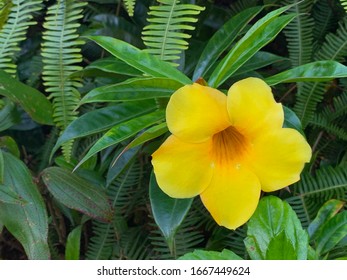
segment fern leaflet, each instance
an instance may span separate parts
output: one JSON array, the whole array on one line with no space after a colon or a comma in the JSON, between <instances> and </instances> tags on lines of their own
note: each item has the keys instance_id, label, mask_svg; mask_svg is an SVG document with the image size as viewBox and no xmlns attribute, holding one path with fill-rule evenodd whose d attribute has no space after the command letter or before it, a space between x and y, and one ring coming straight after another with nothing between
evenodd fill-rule
<instances>
[{"instance_id":1,"label":"fern leaflet","mask_svg":"<svg viewBox=\"0 0 347 280\"><path fill-rule=\"evenodd\" d=\"M163 5L155 6L151 6L150 8L148 21L150 24L144 27L142 34L142 38L148 49L147 51L152 54L159 56L160 59L166 61L173 61L178 59L182 51L188 49L188 43L186 40L192 36L183 32L183 31L190 30L190 31L195 29L195 27L191 25L197 21L197 17L204 8L193 4L180 4L180 1L176 0L158 0L156 1ZM172 63L176 66L178 64Z\"/></svg>"},{"instance_id":2,"label":"fern leaflet","mask_svg":"<svg viewBox=\"0 0 347 280\"><path fill-rule=\"evenodd\" d=\"M127 12L130 17L132 17L134 14L134 10L136 2L136 0L124 0L124 4Z\"/></svg>"},{"instance_id":3,"label":"fern leaflet","mask_svg":"<svg viewBox=\"0 0 347 280\"><path fill-rule=\"evenodd\" d=\"M83 44L83 41L78 40L77 28L81 25L77 21L83 17L82 8L86 3L69 0L60 0L54 5L48 8L46 19L44 25L45 31L43 35L42 52L44 68L43 69L43 77L46 90L50 95L53 100L53 118L57 126L62 130L66 128L68 124L76 118L77 114L77 105L80 98L79 93L76 88L81 86L79 79L70 77L71 73L83 69L75 64L82 62L79 45ZM63 148L63 153L67 161L70 159L73 142L69 141Z\"/></svg>"}]
</instances>

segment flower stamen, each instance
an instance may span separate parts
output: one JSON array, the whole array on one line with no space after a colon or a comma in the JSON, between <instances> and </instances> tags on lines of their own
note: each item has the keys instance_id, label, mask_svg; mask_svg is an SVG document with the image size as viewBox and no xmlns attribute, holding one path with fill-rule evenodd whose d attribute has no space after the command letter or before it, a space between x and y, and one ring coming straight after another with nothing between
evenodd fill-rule
<instances>
[{"instance_id":1,"label":"flower stamen","mask_svg":"<svg viewBox=\"0 0 347 280\"><path fill-rule=\"evenodd\" d=\"M222 165L228 164L232 161L236 163L239 166L242 158L247 151L249 147L249 143L248 139L233 126L230 126L224 130L220 132L215 134L212 139L213 143L212 155L214 159L215 164Z\"/></svg>"}]
</instances>

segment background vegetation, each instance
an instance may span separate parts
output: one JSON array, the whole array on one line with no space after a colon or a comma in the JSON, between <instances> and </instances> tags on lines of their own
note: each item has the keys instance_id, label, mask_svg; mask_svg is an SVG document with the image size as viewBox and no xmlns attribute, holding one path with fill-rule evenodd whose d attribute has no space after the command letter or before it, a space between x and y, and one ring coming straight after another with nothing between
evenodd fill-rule
<instances>
[{"instance_id":1,"label":"background vegetation","mask_svg":"<svg viewBox=\"0 0 347 280\"><path fill-rule=\"evenodd\" d=\"M346 1L330 0L247 0L243 1L211 0L97 0L83 1L61 0L0 0L0 259L174 259L199 249L224 253L196 251L185 258L324 259L347 258L347 215L345 203L347 196L347 72L344 65L347 55L347 30ZM262 77L271 85L276 99L285 105L286 125L297 129L305 135L313 150L313 158L303 172L301 181L273 194L263 199L251 222L235 231L230 231L217 225L199 200L173 200L161 193L151 172L150 156L168 135L165 119L165 106L170 95L181 86L203 77L211 86L227 89L233 82L248 76ZM259 218L268 224L258 225ZM278 229L270 228L269 224L276 224Z\"/></svg>"}]
</instances>

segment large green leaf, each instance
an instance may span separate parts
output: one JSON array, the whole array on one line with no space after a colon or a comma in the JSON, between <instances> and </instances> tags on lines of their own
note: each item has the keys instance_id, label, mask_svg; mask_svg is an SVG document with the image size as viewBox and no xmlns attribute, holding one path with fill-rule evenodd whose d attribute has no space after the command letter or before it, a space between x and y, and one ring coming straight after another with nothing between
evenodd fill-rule
<instances>
[{"instance_id":1,"label":"large green leaf","mask_svg":"<svg viewBox=\"0 0 347 280\"><path fill-rule=\"evenodd\" d=\"M295 113L292 110L285 106L283 106L284 114L284 120L283 127L288 128L292 128L298 131L303 135L304 135L304 131L303 131L301 123L299 119Z\"/></svg>"},{"instance_id":2,"label":"large green leaf","mask_svg":"<svg viewBox=\"0 0 347 280\"><path fill-rule=\"evenodd\" d=\"M81 212L95 219L106 222L112 221L113 211L108 201L105 189L98 187L81 177L65 169L58 167L48 167L42 173L42 178L50 193L61 203L67 207Z\"/></svg>"},{"instance_id":3,"label":"large green leaf","mask_svg":"<svg viewBox=\"0 0 347 280\"><path fill-rule=\"evenodd\" d=\"M85 69L77 72L72 75L75 76L83 76L81 77L90 76L108 76L117 75L138 76L142 76L142 72L132 67L120 60L114 57L109 57L97 60L88 65Z\"/></svg>"},{"instance_id":4,"label":"large green leaf","mask_svg":"<svg viewBox=\"0 0 347 280\"><path fill-rule=\"evenodd\" d=\"M287 15L279 17L279 15L288 9L288 7L283 7L268 14L256 22L251 28L235 45L216 67L213 72L208 82L209 85L215 88L219 87L224 82L244 64L257 52L263 47L274 39L278 34L296 15Z\"/></svg>"},{"instance_id":5,"label":"large green leaf","mask_svg":"<svg viewBox=\"0 0 347 280\"><path fill-rule=\"evenodd\" d=\"M0 99L0 132L3 131L20 122L20 117L16 109L16 105L8 99L4 100Z\"/></svg>"},{"instance_id":6,"label":"large green leaf","mask_svg":"<svg viewBox=\"0 0 347 280\"><path fill-rule=\"evenodd\" d=\"M8 74L2 70L0 70L0 95L5 96L14 102L20 104L25 111L29 114L31 118L37 122L42 124L53 125L53 121L52 116L53 112L51 103L48 100L42 93L35 89L22 83Z\"/></svg>"},{"instance_id":7,"label":"large green leaf","mask_svg":"<svg viewBox=\"0 0 347 280\"><path fill-rule=\"evenodd\" d=\"M308 249L308 236L306 232L302 227L296 214L289 204L274 196L267 196L260 201L256 211L248 223L247 237L245 240L246 248L249 254L252 259L283 259L307 259ZM287 253L280 252L282 251L287 251Z\"/></svg>"},{"instance_id":8,"label":"large green leaf","mask_svg":"<svg viewBox=\"0 0 347 280\"><path fill-rule=\"evenodd\" d=\"M139 49L125 42L111 37L103 36L88 36L87 38L91 39L114 56L128 64L133 67L153 77L164 77L179 81L182 85L187 84L191 84L192 82L188 77L181 72L175 68L169 63L161 60L157 57L152 55L145 51Z\"/></svg>"},{"instance_id":9,"label":"large green leaf","mask_svg":"<svg viewBox=\"0 0 347 280\"><path fill-rule=\"evenodd\" d=\"M267 78L265 80L268 84L272 86L280 83L303 82L319 82L328 81L337 78L343 78L347 77L347 67L340 63L335 61L327 60L325 61L318 61L299 66Z\"/></svg>"},{"instance_id":10,"label":"large green leaf","mask_svg":"<svg viewBox=\"0 0 347 280\"><path fill-rule=\"evenodd\" d=\"M150 178L150 186L149 193L152 211L156 224L157 224L166 240L171 252L173 252L174 248L174 241L175 235L179 227L182 223L190 208L193 200L193 198L187 199L178 199L172 198L165 194L159 187L156 181L153 171Z\"/></svg>"},{"instance_id":11,"label":"large green leaf","mask_svg":"<svg viewBox=\"0 0 347 280\"><path fill-rule=\"evenodd\" d=\"M3 161L0 160L0 170L3 170L3 184L7 186L11 189L11 193L15 193L27 203L8 203L0 202L0 221L23 246L26 253L29 259L49 259L50 255L47 239L48 231L48 219L44 202L37 186L33 183L31 175L25 164L11 154L0 151L2 155Z\"/></svg>"},{"instance_id":12,"label":"large green leaf","mask_svg":"<svg viewBox=\"0 0 347 280\"><path fill-rule=\"evenodd\" d=\"M325 254L331 250L342 240L347 236L347 211L342 211L344 212L339 213L327 221L322 227L317 236L315 240L316 242L316 250L319 255Z\"/></svg>"},{"instance_id":13,"label":"large green leaf","mask_svg":"<svg viewBox=\"0 0 347 280\"><path fill-rule=\"evenodd\" d=\"M193 81L197 80L200 77L204 77L208 71L213 65L224 51L231 45L240 33L244 30L247 25L264 7L253 7L248 9L247 9L234 16L221 27L211 38L208 42L201 55L195 69L193 76Z\"/></svg>"},{"instance_id":14,"label":"large green leaf","mask_svg":"<svg viewBox=\"0 0 347 280\"><path fill-rule=\"evenodd\" d=\"M119 124L115 126L108 131L95 143L84 157L78 164L76 167L77 168L87 160L94 155L99 152L109 147L119 143L135 135L142 130L157 123L159 123L163 121L165 117L165 110L159 110L154 112L141 116Z\"/></svg>"},{"instance_id":15,"label":"large green leaf","mask_svg":"<svg viewBox=\"0 0 347 280\"><path fill-rule=\"evenodd\" d=\"M180 257L179 260L241 260L243 259L230 250L225 249L221 252L211 251L199 250L195 250L191 253L188 253Z\"/></svg>"},{"instance_id":16,"label":"large green leaf","mask_svg":"<svg viewBox=\"0 0 347 280\"><path fill-rule=\"evenodd\" d=\"M155 110L156 106L155 102L151 100L145 100L143 101L122 103L115 105L91 111L81 116L71 123L69 125L64 131L57 141L57 142L53 149L52 154L64 143L70 141L70 140L87 136L107 130L116 125L121 123L132 119Z\"/></svg>"},{"instance_id":17,"label":"large green leaf","mask_svg":"<svg viewBox=\"0 0 347 280\"><path fill-rule=\"evenodd\" d=\"M80 245L81 241L82 225L79 225L70 232L67 238L65 253L65 259L68 260L79 260L80 258Z\"/></svg>"},{"instance_id":18,"label":"large green leaf","mask_svg":"<svg viewBox=\"0 0 347 280\"><path fill-rule=\"evenodd\" d=\"M335 199L331 199L326 202L319 210L316 217L315 218L310 224L308 228L308 232L311 239L315 239L316 235L320 231L327 221L328 221L338 213L344 205L344 202Z\"/></svg>"},{"instance_id":19,"label":"large green leaf","mask_svg":"<svg viewBox=\"0 0 347 280\"><path fill-rule=\"evenodd\" d=\"M18 195L11 187L1 184L0 185L0 202L4 203L17 204L24 205L26 202L23 198Z\"/></svg>"},{"instance_id":20,"label":"large green leaf","mask_svg":"<svg viewBox=\"0 0 347 280\"><path fill-rule=\"evenodd\" d=\"M138 100L159 98L166 97L170 97L172 93L182 86L182 84L177 82L177 81L166 78L143 78L141 79L133 79L126 81L122 83L110 85L105 86L94 89L87 94L81 101L81 103L102 102L110 102L129 101Z\"/></svg>"}]
</instances>

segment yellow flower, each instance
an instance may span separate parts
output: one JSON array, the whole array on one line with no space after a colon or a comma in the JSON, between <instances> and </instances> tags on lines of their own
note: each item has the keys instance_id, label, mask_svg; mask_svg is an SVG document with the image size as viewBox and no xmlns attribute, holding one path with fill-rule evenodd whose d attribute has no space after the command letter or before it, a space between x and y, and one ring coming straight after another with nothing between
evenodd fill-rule
<instances>
[{"instance_id":1,"label":"yellow flower","mask_svg":"<svg viewBox=\"0 0 347 280\"><path fill-rule=\"evenodd\" d=\"M263 80L256 78L247 78L232 85L227 96L215 89L197 84L187 85L176 91L172 96L167 106L166 115L168 128L172 134L152 156L152 163L158 184L165 193L174 198L188 198L200 195L202 201L217 223L230 229L234 229L247 222L254 212L257 206L261 191L270 192L283 188L299 180L304 164L311 159L311 149L305 139L298 131L288 128L282 128L284 119L284 112L281 104L275 102L270 88Z\"/></svg>"}]
</instances>

